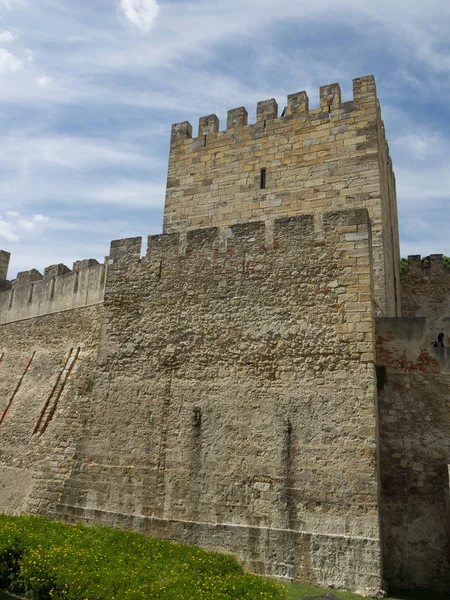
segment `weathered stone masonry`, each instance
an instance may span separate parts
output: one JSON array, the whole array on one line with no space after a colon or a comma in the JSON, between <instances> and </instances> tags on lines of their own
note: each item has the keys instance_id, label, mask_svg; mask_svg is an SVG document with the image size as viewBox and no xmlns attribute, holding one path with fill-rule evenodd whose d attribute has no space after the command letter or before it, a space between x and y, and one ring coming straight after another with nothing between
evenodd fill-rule
<instances>
[{"instance_id":1,"label":"weathered stone masonry","mask_svg":"<svg viewBox=\"0 0 450 600\"><path fill-rule=\"evenodd\" d=\"M193 140L188 122L173 126L163 235L149 236L146 256L141 258L141 237L114 241L105 266L91 260L48 267L43 275L32 269L7 282L9 253L0 252L0 361L0 511L32 513L136 529L150 534L235 553L253 572L376 594L385 583L449 590L448 535L448 406L447 355L431 349L431 328L443 325L449 299L443 293L441 314L412 270L400 280L395 183L372 77L355 79L353 101L342 103L338 84L322 87L320 109L310 110L305 92L289 95L287 116L278 118L275 100L259 102L256 124L249 125L244 107L228 112L227 130L221 133L215 115L201 118L198 138ZM434 322L398 318L402 306L407 315L430 316Z\"/></svg>"},{"instance_id":2,"label":"weathered stone masonry","mask_svg":"<svg viewBox=\"0 0 450 600\"><path fill-rule=\"evenodd\" d=\"M378 315L385 316L400 316L399 241L394 177L373 77L354 79L354 97L352 101L342 103L339 83L320 88L320 107L310 111L306 91L288 96L287 115L279 119L277 103L273 99L258 103L256 123L248 125L245 107L228 111L227 129L219 132L219 121L216 115L200 118L198 137L192 139L192 127L188 121L174 125L172 131L164 222L164 232L182 232L200 227L217 226L225 232L229 225L257 220L266 222L269 228L274 218L305 213L320 215L329 210L364 207L369 211L372 226L375 294ZM260 190L261 168L266 170L266 188Z\"/></svg>"},{"instance_id":3,"label":"weathered stone masonry","mask_svg":"<svg viewBox=\"0 0 450 600\"><path fill-rule=\"evenodd\" d=\"M380 319L377 325L377 360L379 372L379 390L381 449L380 457L382 492L381 514L383 526L385 577L397 586L418 587L450 591L449 494L450 435L450 353L448 348L435 348L431 346L432 332L430 320L422 318L403 318L399 319Z\"/></svg>"},{"instance_id":4,"label":"weathered stone masonry","mask_svg":"<svg viewBox=\"0 0 450 600\"><path fill-rule=\"evenodd\" d=\"M439 332L444 331L446 335L450 335L450 309L450 268L445 268L442 253L422 259L420 255L408 256L408 272L401 275L402 295L402 315L408 317L418 317L425 316L429 319L432 339L436 339Z\"/></svg>"}]
</instances>

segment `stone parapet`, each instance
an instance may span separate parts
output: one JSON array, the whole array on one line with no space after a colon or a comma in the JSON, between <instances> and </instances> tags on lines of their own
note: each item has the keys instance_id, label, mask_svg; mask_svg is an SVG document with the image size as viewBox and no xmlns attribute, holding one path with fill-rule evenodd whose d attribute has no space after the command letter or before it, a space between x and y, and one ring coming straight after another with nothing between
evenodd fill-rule
<instances>
[{"instance_id":1,"label":"stone parapet","mask_svg":"<svg viewBox=\"0 0 450 600\"><path fill-rule=\"evenodd\" d=\"M402 315L406 317L428 317L433 339L443 330L446 337L450 335L449 322L445 320L450 316L450 268L445 266L442 254L433 254L428 256L412 255L408 256L407 271L401 274L402 304Z\"/></svg>"},{"instance_id":2,"label":"stone parapet","mask_svg":"<svg viewBox=\"0 0 450 600\"><path fill-rule=\"evenodd\" d=\"M20 272L10 285L3 285L3 292L0 286L0 324L3 324L50 314L57 312L94 305L103 301L105 277L105 266L90 258L88 262L80 261L76 264L80 267L74 272L62 264L52 265L46 268L44 276L35 269L28 271Z\"/></svg>"}]
</instances>

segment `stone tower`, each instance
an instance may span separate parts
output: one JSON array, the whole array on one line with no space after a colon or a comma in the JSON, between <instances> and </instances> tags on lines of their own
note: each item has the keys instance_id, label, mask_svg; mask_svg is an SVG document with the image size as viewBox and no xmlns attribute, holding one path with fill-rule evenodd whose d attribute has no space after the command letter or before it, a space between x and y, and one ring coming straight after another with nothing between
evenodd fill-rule
<instances>
[{"instance_id":1,"label":"stone tower","mask_svg":"<svg viewBox=\"0 0 450 600\"><path fill-rule=\"evenodd\" d=\"M188 122L175 124L172 129L164 223L164 232L171 233L212 226L219 227L224 236L229 225L255 221L264 221L269 236L275 218L314 213L317 228L324 212L350 208L368 208L372 230L372 246L376 310L379 315L400 316L399 242L395 182L373 76L355 79L353 83L353 100L342 103L339 83L320 87L320 108L310 110L306 91L288 95L287 110L279 117L277 103L274 99L258 102L256 123L248 125L247 110L242 107L228 111L226 131L219 131L219 119L213 114L200 119L197 137L192 138L192 125Z\"/></svg>"},{"instance_id":2,"label":"stone tower","mask_svg":"<svg viewBox=\"0 0 450 600\"><path fill-rule=\"evenodd\" d=\"M33 268L7 282L8 252L0 255L0 512L42 514L58 519L101 523L234 553L255 573L374 594L387 583L446 591L450 588L450 529L448 525L450 444L450 352L431 346L431 329L450 324L450 277L441 256L410 257L408 275L402 275L402 305L400 301L399 252L395 184L373 77L355 79L353 100L342 103L337 83L320 89L320 108L310 110L305 92L290 95L281 117L274 99L258 103L256 123L249 125L245 108L231 109L223 132L215 115L201 118L196 139L188 122L173 125L163 234L148 236L145 257L140 237L112 241L105 265L92 259L48 266L42 274Z\"/></svg>"}]
</instances>

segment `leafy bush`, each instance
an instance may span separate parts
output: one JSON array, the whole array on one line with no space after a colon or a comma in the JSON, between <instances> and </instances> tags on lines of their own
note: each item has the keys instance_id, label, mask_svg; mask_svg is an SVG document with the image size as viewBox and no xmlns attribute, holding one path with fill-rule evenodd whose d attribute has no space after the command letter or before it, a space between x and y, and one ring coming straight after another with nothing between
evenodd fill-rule
<instances>
[{"instance_id":1,"label":"leafy bush","mask_svg":"<svg viewBox=\"0 0 450 600\"><path fill-rule=\"evenodd\" d=\"M13 592L25 594L29 600L138 600L142 599L199 600L230 600L235 599L282 600L285 596L284 588L279 583L243 573L242 568L232 556L216 553L210 553L197 548L149 538L141 534L98 527L71 526L35 517L9 517L0 515L0 588Z\"/></svg>"}]
</instances>

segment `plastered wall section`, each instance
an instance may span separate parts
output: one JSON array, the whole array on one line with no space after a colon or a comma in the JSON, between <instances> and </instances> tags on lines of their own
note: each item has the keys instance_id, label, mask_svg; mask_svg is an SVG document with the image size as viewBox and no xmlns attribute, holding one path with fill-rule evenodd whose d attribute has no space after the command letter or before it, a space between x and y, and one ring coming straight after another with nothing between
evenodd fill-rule
<instances>
[{"instance_id":1,"label":"plastered wall section","mask_svg":"<svg viewBox=\"0 0 450 600\"><path fill-rule=\"evenodd\" d=\"M390 583L399 587L422 588L444 592L450 592L450 523L449 500L450 428L450 354L447 348L433 348L430 343L431 323L423 318L377 319L377 353L380 417L382 524L385 576Z\"/></svg>"},{"instance_id":2,"label":"plastered wall section","mask_svg":"<svg viewBox=\"0 0 450 600\"><path fill-rule=\"evenodd\" d=\"M64 481L72 467L72 461L79 443L89 407L84 394L95 366L102 308L101 304L95 306L77 309L0 325L0 512L12 514L40 512L47 513L59 499Z\"/></svg>"},{"instance_id":3,"label":"plastered wall section","mask_svg":"<svg viewBox=\"0 0 450 600\"><path fill-rule=\"evenodd\" d=\"M375 297L379 314L393 316L399 313L399 256L394 178L379 107L374 78L369 76L354 80L354 99L349 102L342 102L339 84L323 86L320 91L320 107L310 111L306 91L288 96L287 113L281 119L275 99L259 102L257 110L257 123L249 125L245 107L228 111L227 129L221 132L216 114L201 118L197 137L192 138L192 128L189 122L174 124L172 131L163 231L169 233L204 227L217 226L224 232L229 225L249 221L265 221L269 232L273 218L308 213L319 215L330 210L354 207L367 207L372 225ZM265 189L261 189L261 169L265 170Z\"/></svg>"},{"instance_id":4,"label":"plastered wall section","mask_svg":"<svg viewBox=\"0 0 450 600\"><path fill-rule=\"evenodd\" d=\"M44 276L35 269L17 274L17 279L12 282L11 288L0 292L0 324L7 323L53 313L97 304L103 301L105 274L105 266L94 260L80 261L76 269L72 271L63 265L54 265L46 269Z\"/></svg>"},{"instance_id":5,"label":"plastered wall section","mask_svg":"<svg viewBox=\"0 0 450 600\"><path fill-rule=\"evenodd\" d=\"M403 315L409 317L428 317L430 326L432 339L436 339L439 333L443 331L445 335L445 343L449 345L450 325L449 319L450 315L450 269L444 267L443 255L432 255L423 260L420 255L408 256L408 272L401 275L402 299L402 307Z\"/></svg>"},{"instance_id":6,"label":"plastered wall section","mask_svg":"<svg viewBox=\"0 0 450 600\"><path fill-rule=\"evenodd\" d=\"M318 223L311 214L275 221L269 248L264 223L233 224L224 249L217 227L188 231L184 242L177 233L149 237L147 257L140 259L141 238L113 241L110 255L99 354L90 403L93 411L75 458L75 464L53 516L137 529L146 533L234 553L255 572L363 591L379 590L381 582L376 463L376 422L369 222L365 209L325 214Z\"/></svg>"}]
</instances>

